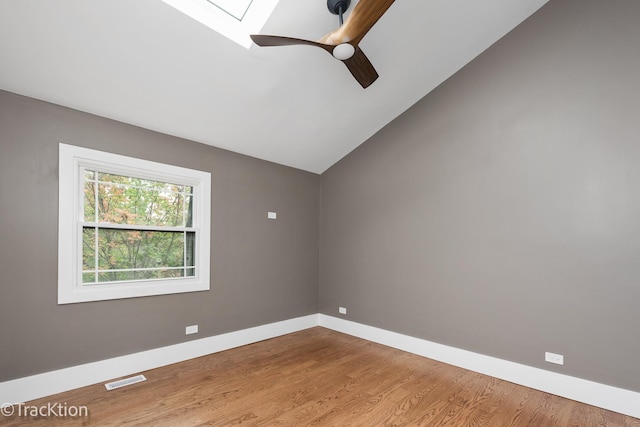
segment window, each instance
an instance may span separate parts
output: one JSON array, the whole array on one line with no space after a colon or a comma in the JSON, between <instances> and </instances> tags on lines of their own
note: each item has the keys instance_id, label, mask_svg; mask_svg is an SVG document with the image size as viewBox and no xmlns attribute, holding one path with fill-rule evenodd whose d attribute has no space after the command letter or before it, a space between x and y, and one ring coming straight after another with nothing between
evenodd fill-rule
<instances>
[{"instance_id":1,"label":"window","mask_svg":"<svg viewBox=\"0 0 640 427\"><path fill-rule=\"evenodd\" d=\"M279 0L162 0L167 4L205 25L222 35L248 49L253 43L248 35L259 33L265 23L275 8Z\"/></svg>"},{"instance_id":2,"label":"window","mask_svg":"<svg viewBox=\"0 0 640 427\"><path fill-rule=\"evenodd\" d=\"M58 304L209 290L210 198L210 173L204 172L63 144L59 145L59 247Z\"/></svg>"}]
</instances>

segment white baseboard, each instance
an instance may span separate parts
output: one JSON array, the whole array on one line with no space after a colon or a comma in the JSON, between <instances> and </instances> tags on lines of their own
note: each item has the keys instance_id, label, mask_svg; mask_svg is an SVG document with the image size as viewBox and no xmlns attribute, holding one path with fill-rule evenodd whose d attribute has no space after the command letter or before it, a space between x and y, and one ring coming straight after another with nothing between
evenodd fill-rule
<instances>
[{"instance_id":1,"label":"white baseboard","mask_svg":"<svg viewBox=\"0 0 640 427\"><path fill-rule=\"evenodd\" d=\"M298 331L316 326L320 326L463 368L550 393L634 417L640 418L640 393L605 385L464 350L322 314L315 314L151 350L49 372L0 383L0 403L20 403L156 368Z\"/></svg>"},{"instance_id":2,"label":"white baseboard","mask_svg":"<svg viewBox=\"0 0 640 427\"><path fill-rule=\"evenodd\" d=\"M614 387L574 377L548 371L436 343L322 314L319 317L320 326L436 360L449 364L570 399L634 417L640 418L640 393Z\"/></svg>"},{"instance_id":3,"label":"white baseboard","mask_svg":"<svg viewBox=\"0 0 640 427\"><path fill-rule=\"evenodd\" d=\"M127 355L21 378L0 383L0 406L4 403L20 403L117 378L233 348L317 326L319 323L317 314L301 317L233 332Z\"/></svg>"}]
</instances>

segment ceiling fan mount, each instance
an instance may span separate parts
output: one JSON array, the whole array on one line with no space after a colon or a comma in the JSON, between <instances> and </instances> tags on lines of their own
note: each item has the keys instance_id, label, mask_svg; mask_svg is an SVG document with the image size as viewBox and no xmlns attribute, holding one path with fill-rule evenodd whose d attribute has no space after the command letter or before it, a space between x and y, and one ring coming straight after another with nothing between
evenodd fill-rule
<instances>
[{"instance_id":1,"label":"ceiling fan mount","mask_svg":"<svg viewBox=\"0 0 640 427\"><path fill-rule=\"evenodd\" d=\"M360 0L348 16L345 23L343 20L343 14L349 7L352 0L327 0L327 7L331 13L339 16L340 27L315 41L282 36L268 35L251 35L252 40L259 46L277 46L306 45L320 47L337 59L344 63L353 76L363 88L367 88L378 78L378 74L369 60L359 46L361 40L394 2L396 0Z\"/></svg>"},{"instance_id":2,"label":"ceiling fan mount","mask_svg":"<svg viewBox=\"0 0 640 427\"><path fill-rule=\"evenodd\" d=\"M351 0L327 0L327 6L329 10L332 14L339 15L340 15L346 12L350 6Z\"/></svg>"}]
</instances>

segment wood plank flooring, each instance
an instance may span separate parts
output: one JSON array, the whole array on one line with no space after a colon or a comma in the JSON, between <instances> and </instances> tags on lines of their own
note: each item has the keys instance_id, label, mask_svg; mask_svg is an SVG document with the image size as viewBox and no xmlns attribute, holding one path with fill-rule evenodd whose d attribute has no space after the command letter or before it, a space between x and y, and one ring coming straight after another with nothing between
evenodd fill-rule
<instances>
[{"instance_id":1,"label":"wood plank flooring","mask_svg":"<svg viewBox=\"0 0 640 427\"><path fill-rule=\"evenodd\" d=\"M88 417L0 417L0 426L236 426L433 426L573 426L577 427L640 426L640 420L513 384L319 327L145 372L148 381L107 392L101 383L27 403L32 406L60 403L67 407L84 405L88 411Z\"/></svg>"}]
</instances>

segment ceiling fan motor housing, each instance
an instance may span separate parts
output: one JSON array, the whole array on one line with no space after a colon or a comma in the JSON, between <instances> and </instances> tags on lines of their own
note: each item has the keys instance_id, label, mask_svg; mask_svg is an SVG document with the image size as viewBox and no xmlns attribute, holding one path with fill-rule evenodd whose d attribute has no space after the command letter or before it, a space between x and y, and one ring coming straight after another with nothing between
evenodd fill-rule
<instances>
[{"instance_id":1,"label":"ceiling fan motor housing","mask_svg":"<svg viewBox=\"0 0 640 427\"><path fill-rule=\"evenodd\" d=\"M327 6L329 10L332 14L339 15L341 10L342 14L343 13L347 11L350 5L351 1L352 0L327 0Z\"/></svg>"}]
</instances>

